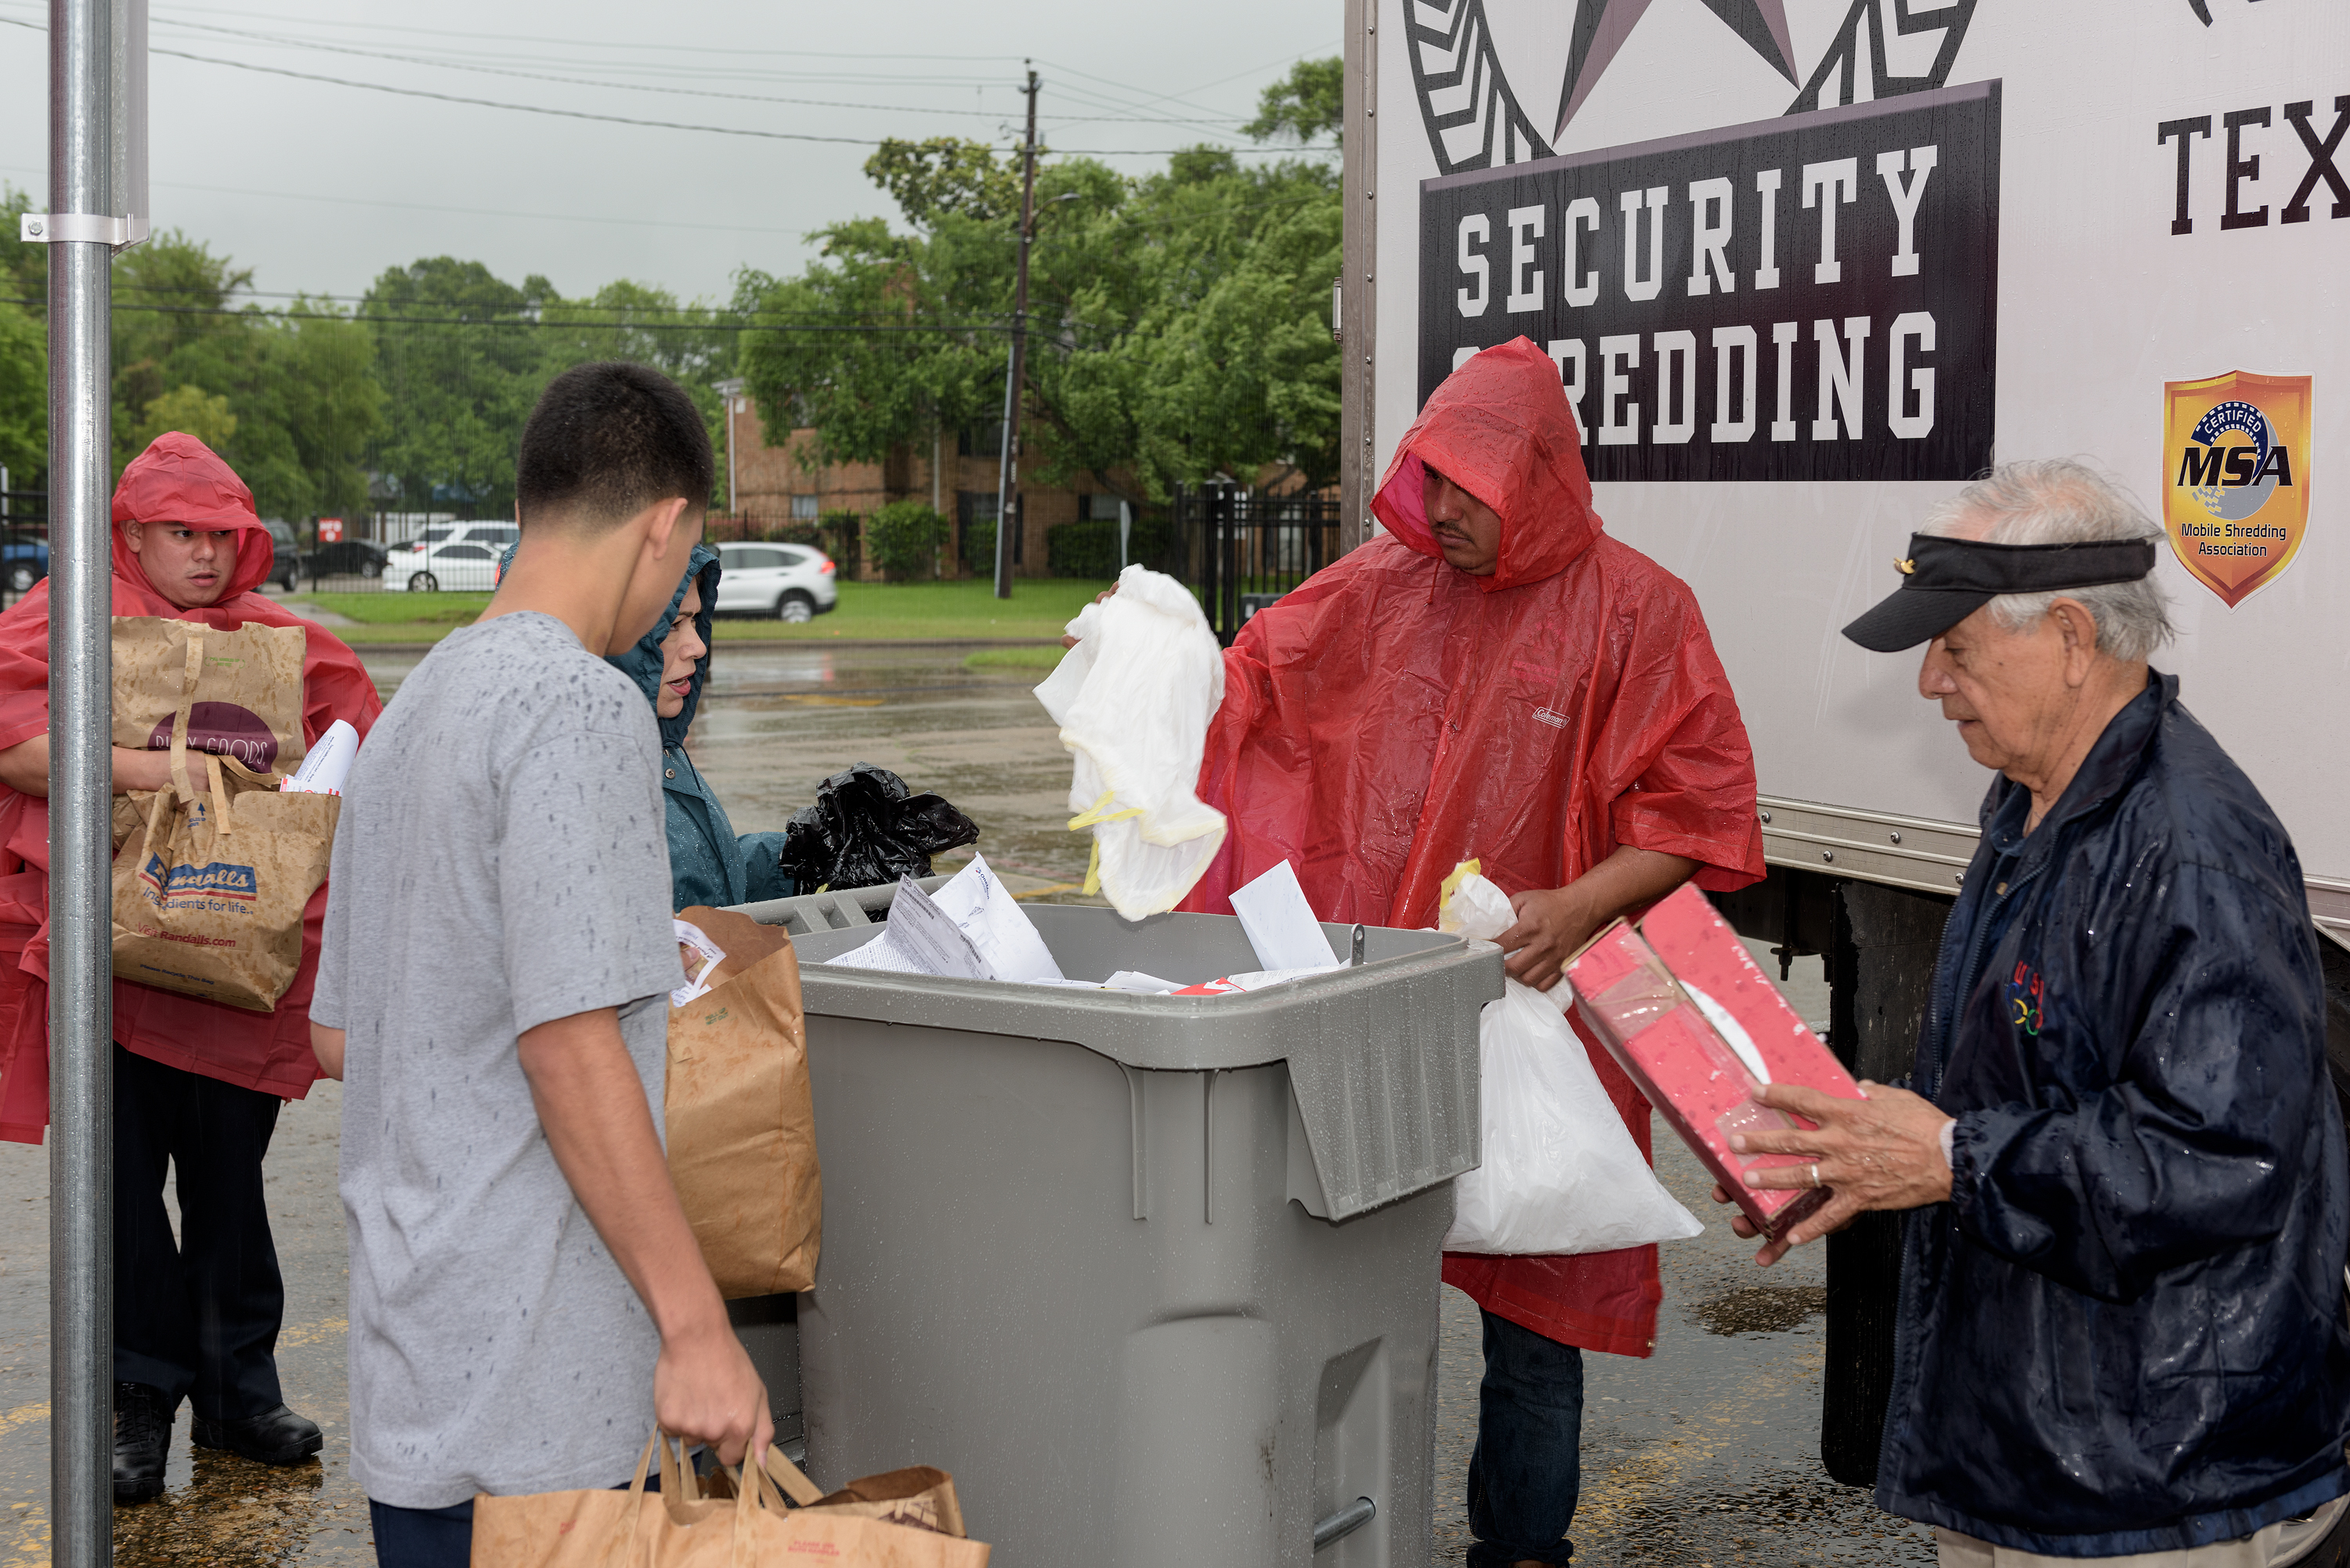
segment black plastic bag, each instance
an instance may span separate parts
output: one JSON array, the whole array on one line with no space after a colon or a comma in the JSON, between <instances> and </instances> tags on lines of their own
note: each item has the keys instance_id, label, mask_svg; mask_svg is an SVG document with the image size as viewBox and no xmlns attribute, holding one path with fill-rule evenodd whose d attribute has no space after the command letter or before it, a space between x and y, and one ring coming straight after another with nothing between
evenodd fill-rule
<instances>
[{"instance_id":1,"label":"black plastic bag","mask_svg":"<svg viewBox=\"0 0 2350 1568\"><path fill-rule=\"evenodd\" d=\"M803 891L847 889L896 883L902 874L920 878L931 875L931 856L945 849L976 842L980 829L966 815L935 793L913 794L898 774L862 762L821 782L815 805L798 811L787 823L779 858L782 871Z\"/></svg>"}]
</instances>

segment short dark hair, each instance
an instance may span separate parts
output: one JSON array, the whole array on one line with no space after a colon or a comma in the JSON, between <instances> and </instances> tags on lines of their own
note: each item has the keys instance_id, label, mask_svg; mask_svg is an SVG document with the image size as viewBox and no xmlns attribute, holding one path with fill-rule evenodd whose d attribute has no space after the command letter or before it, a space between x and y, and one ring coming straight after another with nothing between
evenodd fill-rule
<instances>
[{"instance_id":1,"label":"short dark hair","mask_svg":"<svg viewBox=\"0 0 2350 1568\"><path fill-rule=\"evenodd\" d=\"M526 528L540 514L558 509L590 525L617 524L657 503L682 495L695 513L707 506L715 476L712 445L702 415L682 389L660 372L622 360L578 365L555 377L542 393L523 431L516 476L517 521Z\"/></svg>"}]
</instances>

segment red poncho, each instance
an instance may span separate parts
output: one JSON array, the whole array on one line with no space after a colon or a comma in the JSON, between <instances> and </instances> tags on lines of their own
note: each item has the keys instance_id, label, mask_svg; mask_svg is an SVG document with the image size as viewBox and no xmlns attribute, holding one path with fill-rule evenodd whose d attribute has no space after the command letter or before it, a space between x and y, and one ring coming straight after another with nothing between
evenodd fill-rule
<instances>
[{"instance_id":1,"label":"red poncho","mask_svg":"<svg viewBox=\"0 0 2350 1568\"><path fill-rule=\"evenodd\" d=\"M1690 589L1653 562L1600 532L1572 414L1552 360L1524 338L1478 354L1441 385L1399 445L1373 506L1388 533L1356 550L1248 622L1227 654L1226 697L1208 736L1199 794L1230 817L1226 846L1184 908L1226 912L1232 890L1287 858L1322 919L1415 929L1435 925L1440 884L1461 859L1481 858L1483 874L1509 892L1564 887L1624 844L1699 860L1700 887L1731 890L1764 873L1752 753L1732 694ZM1649 1354L1661 1291L1654 1247L1560 1258L1447 1254L1443 1277L1495 1314L1560 1342L1636 1356ZM1471 577L1443 562L1423 514L1425 467L1433 466L1499 514L1502 543L1495 574ZM1586 1036L1593 1063L1644 1153L1649 1150L1649 1108L1602 1048Z\"/></svg>"},{"instance_id":2,"label":"red poncho","mask_svg":"<svg viewBox=\"0 0 2350 1568\"><path fill-rule=\"evenodd\" d=\"M162 434L125 470L113 499L112 615L167 617L229 630L249 622L305 629L305 742L314 742L334 719L346 720L364 737L382 706L358 656L337 638L252 590L267 578L273 556L270 535L257 518L250 491L224 462L192 435ZM323 885L306 908L303 960L295 980L270 1016L116 980L113 1039L131 1052L172 1066L289 1098L303 1097L318 1073L308 1038L307 1006L313 991L327 891ZM38 1144L47 1123L48 801L0 786L0 1138ZM238 531L236 561L226 591L215 606L191 609L173 605L151 585L119 526L128 521L189 524ZM48 583L45 580L0 617L0 751L41 735L48 730Z\"/></svg>"}]
</instances>

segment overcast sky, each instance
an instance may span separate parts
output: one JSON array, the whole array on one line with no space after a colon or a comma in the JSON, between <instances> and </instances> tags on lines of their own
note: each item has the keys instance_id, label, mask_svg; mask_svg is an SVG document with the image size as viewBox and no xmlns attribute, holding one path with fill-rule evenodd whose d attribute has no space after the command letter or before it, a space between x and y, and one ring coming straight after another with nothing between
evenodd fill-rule
<instances>
[{"instance_id":1,"label":"overcast sky","mask_svg":"<svg viewBox=\"0 0 2350 1568\"><path fill-rule=\"evenodd\" d=\"M903 0L850 5L703 0L625 5L610 0L409 0L396 6L329 0L152 1L151 192L157 224L181 228L254 270L256 290L357 296L385 267L439 254L480 260L510 282L538 272L572 296L621 276L667 287L684 298L724 299L738 266L792 271L808 255L801 236L821 224L858 215L899 215L859 168L882 136L1017 140L1024 56L1044 78L1039 127L1056 149L1104 151L1126 172L1163 166L1165 151L1206 140L1235 143L1262 88L1298 60L1339 51L1340 0L1195 0L1179 8L1044 0L1017 4ZM46 197L47 7L37 0L0 0L0 179ZM305 79L319 77L510 105L836 140L789 140L601 122Z\"/></svg>"}]
</instances>

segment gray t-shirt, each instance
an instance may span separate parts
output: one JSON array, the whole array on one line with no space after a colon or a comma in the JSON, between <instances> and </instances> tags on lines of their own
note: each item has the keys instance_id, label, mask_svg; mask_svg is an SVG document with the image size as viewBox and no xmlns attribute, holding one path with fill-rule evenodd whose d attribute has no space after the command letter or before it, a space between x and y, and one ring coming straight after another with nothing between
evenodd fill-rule
<instances>
[{"instance_id":1,"label":"gray t-shirt","mask_svg":"<svg viewBox=\"0 0 2350 1568\"><path fill-rule=\"evenodd\" d=\"M673 936L656 720L643 694L550 616L517 612L451 634L405 680L361 748L343 797L312 1019L348 1032L339 1184L348 1219L352 1474L368 1497L400 1508L445 1508L474 1496L604 1487L625 1481L650 1431L658 1334L552 1159L517 1054L518 1035L542 1023L614 1005L659 1130L665 1077L666 992L681 978Z\"/></svg>"}]
</instances>

